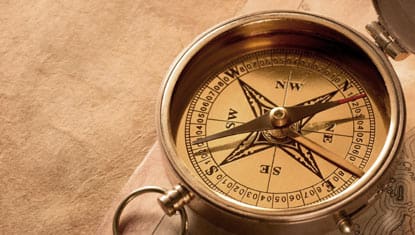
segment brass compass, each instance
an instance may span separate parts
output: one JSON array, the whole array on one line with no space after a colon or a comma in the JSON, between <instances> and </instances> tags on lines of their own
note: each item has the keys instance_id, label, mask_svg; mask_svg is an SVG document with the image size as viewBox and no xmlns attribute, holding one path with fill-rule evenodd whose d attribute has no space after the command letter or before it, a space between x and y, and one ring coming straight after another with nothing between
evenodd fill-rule
<instances>
[{"instance_id":1,"label":"brass compass","mask_svg":"<svg viewBox=\"0 0 415 235\"><path fill-rule=\"evenodd\" d=\"M177 184L176 188L160 198L159 202L168 214L172 214L186 204L208 220L230 231L244 234L263 233L284 233L319 234L338 227L343 233L351 232L351 219L371 203L382 190L394 168L394 161L402 140L405 121L405 107L401 87L385 53L396 59L403 59L408 51L414 52L414 42L408 36L397 33L387 34L382 22L386 20L399 22L386 16L368 26L378 45L348 27L326 18L306 13L292 12L264 12L234 19L217 26L203 34L184 51L170 69L164 84L158 110L158 124L160 140L166 155L172 182ZM376 1L379 13L387 1ZM412 43L403 45L397 41L398 36Z\"/></svg>"},{"instance_id":2,"label":"brass compass","mask_svg":"<svg viewBox=\"0 0 415 235\"><path fill-rule=\"evenodd\" d=\"M218 191L239 202L263 208L297 208L323 201L332 196L341 192L364 175L364 170L371 166L380 151L376 141L385 141L386 127L379 110L367 96L365 90L354 76L335 63L313 52L296 49L273 49L252 53L232 61L203 84L191 101L180 122L176 137L179 154L188 165L212 190ZM332 70L326 75L321 72L322 68ZM324 66L319 68L312 65L320 64ZM224 84L220 89L217 84ZM375 126L375 120L380 123Z\"/></svg>"}]
</instances>

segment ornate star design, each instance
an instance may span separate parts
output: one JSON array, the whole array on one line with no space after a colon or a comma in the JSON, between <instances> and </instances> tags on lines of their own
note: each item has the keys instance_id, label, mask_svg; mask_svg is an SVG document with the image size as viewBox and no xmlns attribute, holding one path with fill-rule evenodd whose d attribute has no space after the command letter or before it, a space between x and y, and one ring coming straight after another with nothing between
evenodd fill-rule
<instances>
[{"instance_id":1,"label":"ornate star design","mask_svg":"<svg viewBox=\"0 0 415 235\"><path fill-rule=\"evenodd\" d=\"M219 165L224 165L262 151L275 146L275 144L268 141L264 136L263 132L260 131L252 132L242 140L239 144ZM315 160L313 152L304 146L296 142L292 141L288 143L279 146L282 150L307 169L323 180L322 174ZM247 101L255 117L258 117L270 111L273 107L277 107L277 105L246 83L239 79L238 80ZM336 95L338 91L334 91L297 104L298 105L307 105L326 102L332 99ZM301 131L301 128L309 122L314 117L312 116L300 120L297 124L298 130Z\"/></svg>"}]
</instances>

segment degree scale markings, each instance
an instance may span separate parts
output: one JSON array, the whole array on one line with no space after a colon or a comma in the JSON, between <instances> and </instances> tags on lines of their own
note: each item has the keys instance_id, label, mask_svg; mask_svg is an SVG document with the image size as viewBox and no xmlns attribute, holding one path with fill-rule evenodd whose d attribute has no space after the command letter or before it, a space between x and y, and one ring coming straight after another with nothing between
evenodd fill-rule
<instances>
[{"instance_id":1,"label":"degree scale markings","mask_svg":"<svg viewBox=\"0 0 415 235\"><path fill-rule=\"evenodd\" d=\"M273 66L291 66L309 69L306 65L300 63L300 56L295 59L295 53L303 53L296 50L274 50L271 52L267 51L262 54L256 53L242 57L225 67L225 69L205 82L191 101L186 118L185 133L185 140L190 161L197 173L206 184L213 189L237 200L248 204L271 208L284 208L302 206L326 199L340 192L346 188L357 179L346 172L341 175L337 174L338 169L329 174L325 174L324 180L316 181L304 188L292 191L275 191L270 184L271 179L279 176L271 176L268 180L264 181L266 186L264 189L260 189L253 185L243 183L228 169L233 167L220 168L217 162L218 157L221 153L211 151L212 146L208 144L202 144L195 146L191 144L196 138L205 136L213 130L209 130L211 122L224 123L229 121L215 114L213 118L212 108L215 109L215 103L225 90L231 87L234 82L248 74L262 69L260 60L265 60L260 55L265 55ZM364 132L370 134L368 139L374 139L374 125L373 112L367 99L358 107L348 107L353 109L362 108L368 108L366 118L368 121L363 124L371 126ZM323 76L329 76L322 71L328 68L332 68L338 66L328 61L321 63L322 59L318 62L324 66L317 69ZM329 192L325 190L323 184L328 181L334 184L332 177L335 177L340 183L334 189ZM348 77L346 72L339 70L346 74L344 77L350 81L356 94L363 91L350 75ZM202 125L206 128L201 135L193 135L189 132L197 125ZM205 148L209 153L205 159L194 161L198 157L196 152ZM193 114L199 113L207 114L202 123L194 122ZM369 159L371 150L369 147L365 153L360 154L356 158ZM340 90L342 81L331 81L330 78L324 78ZM336 131L333 135L353 138L353 135L343 132ZM232 77L225 73L232 70L236 68L239 73L238 77ZM210 169L214 165L217 169L218 174L214 173L210 176L206 174L206 170ZM267 198L260 200L263 195L271 195L271 203L263 203ZM318 57L312 57L309 59L305 56L310 61L308 66L315 65ZM208 100L204 95L208 91L217 95ZM367 161L356 160L356 164L363 168ZM249 58L255 58L256 67L247 63ZM246 122L241 120L233 120L237 125ZM314 197L313 201L304 200L310 197L310 192ZM209 103L205 109L201 109L203 102ZM220 179L214 178L220 174L222 175ZM373 144L373 140L366 143L369 145ZM353 130L356 124L352 121L353 125ZM287 54L290 54L290 59L287 58ZM204 163L210 160L209 164ZM314 67L313 71L317 71ZM278 160L278 156L274 158ZM241 194L237 193L241 190Z\"/></svg>"}]
</instances>

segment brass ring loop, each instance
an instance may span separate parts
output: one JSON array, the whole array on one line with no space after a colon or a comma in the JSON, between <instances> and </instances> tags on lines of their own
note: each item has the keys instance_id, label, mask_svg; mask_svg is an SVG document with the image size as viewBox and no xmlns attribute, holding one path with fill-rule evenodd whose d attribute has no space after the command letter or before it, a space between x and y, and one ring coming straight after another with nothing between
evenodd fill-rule
<instances>
[{"instance_id":1,"label":"brass ring loop","mask_svg":"<svg viewBox=\"0 0 415 235\"><path fill-rule=\"evenodd\" d=\"M120 235L119 228L119 224L121 215L124 209L127 205L130 202L134 199L142 194L147 193L155 193L166 194L167 190L161 187L153 186L147 186L135 190L128 195L119 205L116 210L113 219L113 224L112 226L114 235ZM186 235L188 232L189 225L188 224L188 219L187 214L184 207L183 207L178 210L180 214L181 218L181 230L180 234L182 235Z\"/></svg>"}]
</instances>

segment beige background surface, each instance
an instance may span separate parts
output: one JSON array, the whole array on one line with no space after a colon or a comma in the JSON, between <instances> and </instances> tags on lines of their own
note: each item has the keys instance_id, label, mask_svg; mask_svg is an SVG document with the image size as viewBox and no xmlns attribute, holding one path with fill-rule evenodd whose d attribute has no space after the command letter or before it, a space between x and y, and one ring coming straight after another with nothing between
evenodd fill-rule
<instances>
[{"instance_id":1,"label":"beige background surface","mask_svg":"<svg viewBox=\"0 0 415 235\"><path fill-rule=\"evenodd\" d=\"M119 196L119 192L156 139L154 123L155 104L159 87L165 73L177 54L197 35L213 25L231 17L259 10L290 9L313 12L334 18L362 32L365 24L377 18L368 0L349 0L243 1L189 1L129 1L78 1L18 1L0 2L0 210L0 234L89 234L96 231L109 207ZM408 60L395 65L407 95L414 98L410 88L415 88L415 59L412 55ZM409 123L414 123L413 115L409 115Z\"/></svg>"}]
</instances>

